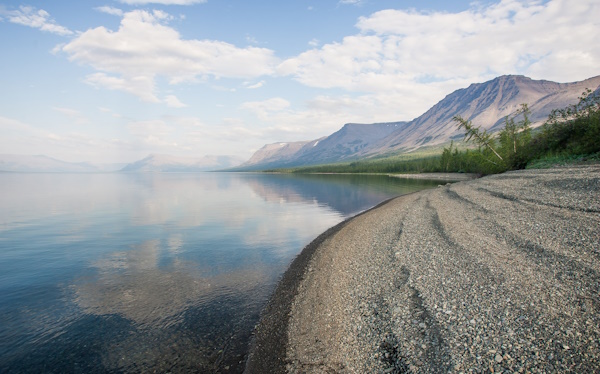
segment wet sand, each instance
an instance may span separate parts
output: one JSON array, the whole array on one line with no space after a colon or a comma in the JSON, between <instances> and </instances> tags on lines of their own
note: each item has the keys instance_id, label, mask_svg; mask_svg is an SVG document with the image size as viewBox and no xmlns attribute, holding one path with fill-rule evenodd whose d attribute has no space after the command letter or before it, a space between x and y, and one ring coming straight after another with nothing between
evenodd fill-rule
<instances>
[{"instance_id":1,"label":"wet sand","mask_svg":"<svg viewBox=\"0 0 600 374\"><path fill-rule=\"evenodd\" d=\"M258 326L246 369L250 373L308 373L503 372L599 372L600 365L600 165L580 167L519 171L448 185L396 198L330 229L305 248L285 274L267 307Z\"/></svg>"}]
</instances>

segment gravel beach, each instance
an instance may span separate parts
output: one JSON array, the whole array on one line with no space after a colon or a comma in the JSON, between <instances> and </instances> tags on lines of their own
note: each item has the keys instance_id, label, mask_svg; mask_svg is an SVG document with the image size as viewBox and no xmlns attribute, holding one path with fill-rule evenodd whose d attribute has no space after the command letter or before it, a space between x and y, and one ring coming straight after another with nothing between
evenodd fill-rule
<instances>
[{"instance_id":1,"label":"gravel beach","mask_svg":"<svg viewBox=\"0 0 600 374\"><path fill-rule=\"evenodd\" d=\"M332 228L309 245L294 262L284 276L263 314L246 367L247 373L467 373L471 372L600 373L600 165L511 172L453 184L396 198Z\"/></svg>"}]
</instances>

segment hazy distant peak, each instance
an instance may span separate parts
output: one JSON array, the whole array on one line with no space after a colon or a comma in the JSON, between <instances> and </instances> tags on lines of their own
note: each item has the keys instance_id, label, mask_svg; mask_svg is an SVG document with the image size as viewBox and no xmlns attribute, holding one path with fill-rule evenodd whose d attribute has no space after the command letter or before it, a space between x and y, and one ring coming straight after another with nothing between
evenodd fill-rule
<instances>
[{"instance_id":1,"label":"hazy distant peak","mask_svg":"<svg viewBox=\"0 0 600 374\"><path fill-rule=\"evenodd\" d=\"M113 164L108 164L96 165L85 162L80 162L76 163L63 161L58 159L43 155L26 155L2 154L0 157L0 171L7 172L65 172L72 173L89 172L112 171L118 170L123 165Z\"/></svg>"},{"instance_id":2,"label":"hazy distant peak","mask_svg":"<svg viewBox=\"0 0 600 374\"><path fill-rule=\"evenodd\" d=\"M121 171L128 172L193 172L219 170L229 168L240 164L243 160L235 156L206 156L198 157L176 156L164 154L151 154L144 158L129 164L124 167Z\"/></svg>"}]
</instances>

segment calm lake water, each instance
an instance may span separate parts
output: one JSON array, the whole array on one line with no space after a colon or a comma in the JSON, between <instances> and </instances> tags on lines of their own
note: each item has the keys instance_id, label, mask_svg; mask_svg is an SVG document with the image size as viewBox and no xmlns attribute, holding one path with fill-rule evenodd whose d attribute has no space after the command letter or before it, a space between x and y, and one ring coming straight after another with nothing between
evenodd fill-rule
<instances>
[{"instance_id":1,"label":"calm lake water","mask_svg":"<svg viewBox=\"0 0 600 374\"><path fill-rule=\"evenodd\" d=\"M440 182L398 179L381 176L318 175L306 176L221 173L171 174L0 174L0 372L241 372L253 328L277 281L300 250L327 228L390 197L434 186Z\"/></svg>"}]
</instances>

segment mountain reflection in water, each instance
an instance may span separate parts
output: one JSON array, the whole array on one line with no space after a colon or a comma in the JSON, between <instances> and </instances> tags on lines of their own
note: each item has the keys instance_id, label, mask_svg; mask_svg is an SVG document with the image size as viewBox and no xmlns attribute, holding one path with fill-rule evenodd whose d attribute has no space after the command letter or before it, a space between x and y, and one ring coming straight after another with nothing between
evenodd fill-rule
<instances>
[{"instance_id":1,"label":"mountain reflection in water","mask_svg":"<svg viewBox=\"0 0 600 374\"><path fill-rule=\"evenodd\" d=\"M278 279L301 249L320 233L339 222L390 197L437 185L437 182L409 181L381 176L289 175L203 173L199 174L0 174L0 319L0 372L100 372L113 371L210 372L219 371L240 372L253 328Z\"/></svg>"}]
</instances>

